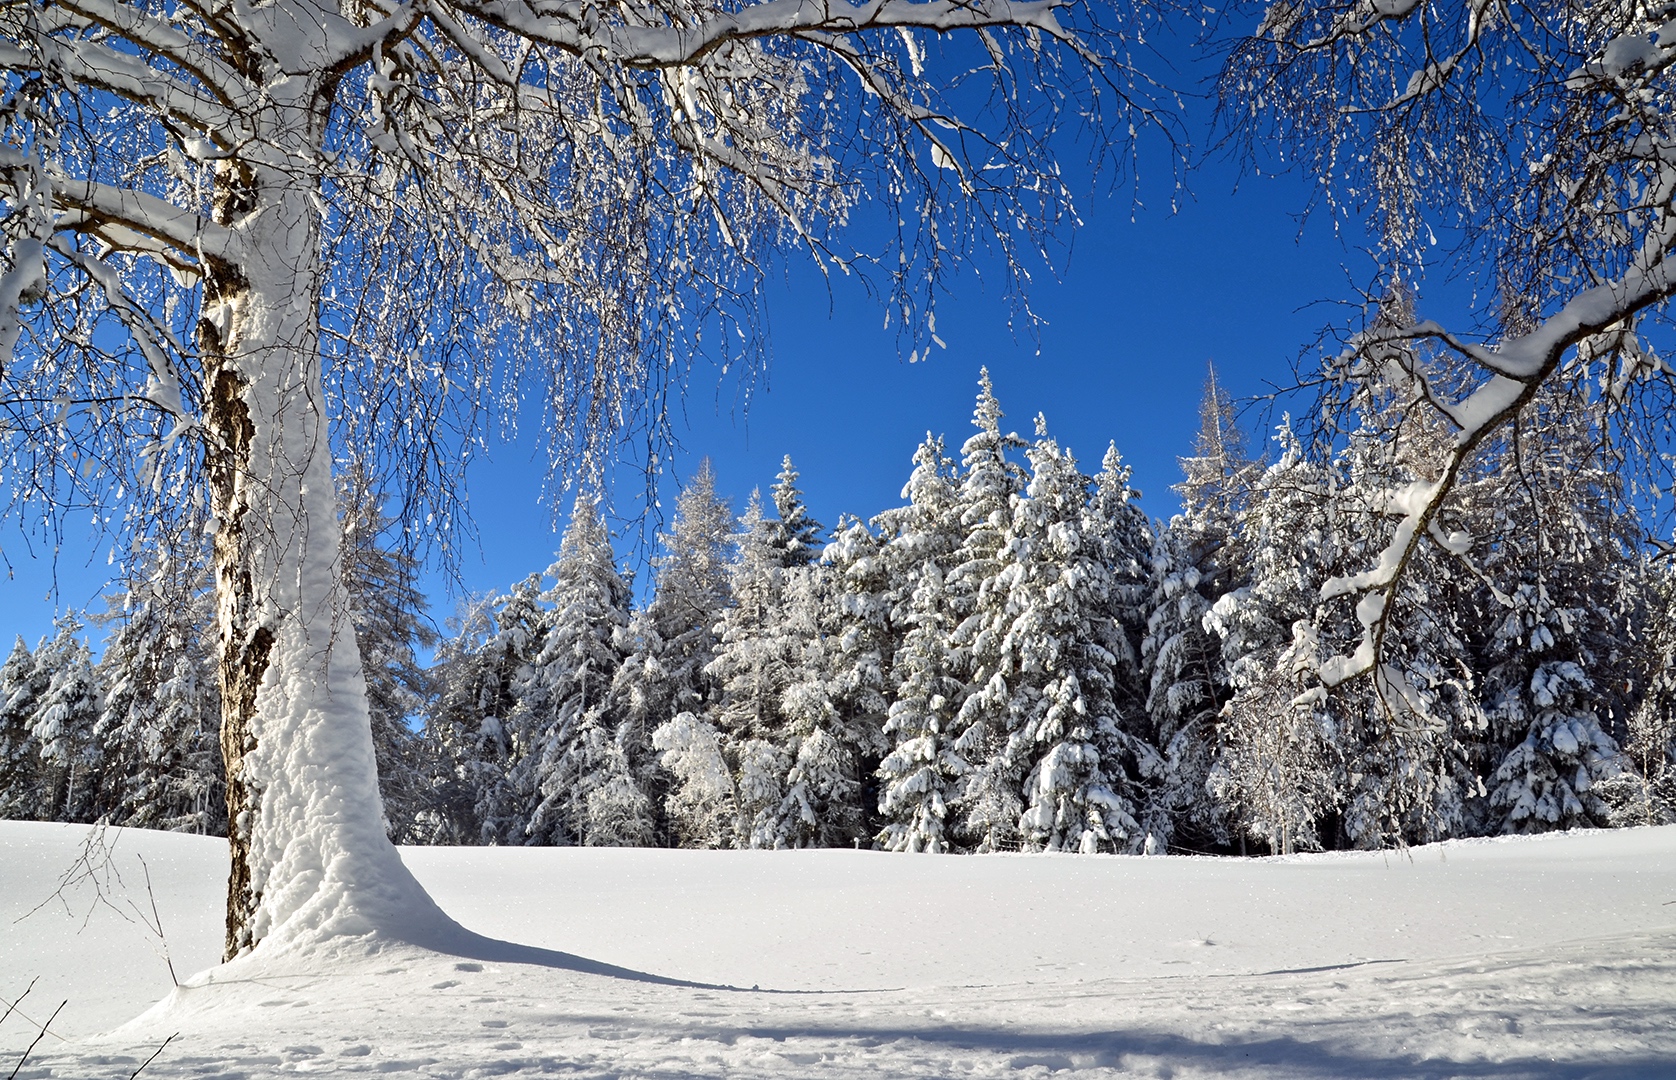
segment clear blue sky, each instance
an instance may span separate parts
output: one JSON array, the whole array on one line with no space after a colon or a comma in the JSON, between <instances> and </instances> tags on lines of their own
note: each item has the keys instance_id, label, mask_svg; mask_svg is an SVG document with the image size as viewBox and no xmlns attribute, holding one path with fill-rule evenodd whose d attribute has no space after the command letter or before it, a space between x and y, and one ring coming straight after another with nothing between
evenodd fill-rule
<instances>
[{"instance_id":1,"label":"clear blue sky","mask_svg":"<svg viewBox=\"0 0 1676 1080\"><path fill-rule=\"evenodd\" d=\"M939 303L938 329L948 348L917 364L906 363L878 305L842 281L836 293L804 262L769 287L773 362L746 415L736 408L734 386L694 385L674 473L686 477L704 455L713 459L720 487L741 509L752 487L771 487L783 454L793 455L813 514L829 526L844 512L867 517L896 503L915 447L928 430L946 434L953 448L966 438L979 368L988 365L1009 427L1029 436L1037 412L1045 413L1052 433L1092 471L1111 439L1131 464L1148 513L1164 518L1175 511L1176 456L1189 452L1207 361L1214 361L1228 390L1240 398L1286 382L1300 350L1333 312L1313 302L1346 296L1346 270L1361 280L1369 269L1365 257L1333 236L1325 217L1312 221L1300 240L1296 219L1308 192L1296 176L1239 178L1227 164L1213 161L1191 177L1194 197L1171 214L1166 189L1137 209L1126 192L1082 200L1084 223L1058 276L1038 274L1031 300L1045 320L1037 340L1008 328L1005 298L970 272L954 280L954 294ZM467 552L459 571L468 591L496 590L549 563L558 542L541 494L540 454L534 445L500 445L471 474L472 505L482 536L481 553ZM48 631L55 611L91 606L106 580L106 552L74 534L53 568L51 552L27 549L15 524L7 524L0 537L15 574L0 585L0 647L20 632L31 642ZM453 607L440 576L426 582L439 624ZM1149 169L1162 180L1169 168L1156 154Z\"/></svg>"}]
</instances>

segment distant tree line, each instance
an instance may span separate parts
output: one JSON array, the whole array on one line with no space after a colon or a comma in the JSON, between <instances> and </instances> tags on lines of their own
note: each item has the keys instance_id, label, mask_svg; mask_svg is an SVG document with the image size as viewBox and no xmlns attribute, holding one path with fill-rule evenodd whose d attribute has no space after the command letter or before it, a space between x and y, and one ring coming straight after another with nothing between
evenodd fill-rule
<instances>
[{"instance_id":1,"label":"distant tree line","mask_svg":"<svg viewBox=\"0 0 1676 1080\"><path fill-rule=\"evenodd\" d=\"M1348 655L1384 612L1340 604L1401 524L1404 491L1421 497L1451 448L1449 431L1421 426L1405 392L1372 381L1355 404L1353 429L1302 433L1283 421L1266 462L1249 457L1231 402L1211 376L1193 456L1182 459L1181 514L1162 524L1141 513L1115 445L1090 476L1037 418L1032 440L1009 433L985 373L969 437L954 456L936 436L919 446L899 507L826 530L809 516L789 457L767 504L754 494L737 518L704 465L685 487L654 561L654 589L637 608L597 500L579 496L553 565L499 595L464 602L442 637L428 627L412 559L379 545L389 523L351 469L343 493L347 556L390 834L405 843L741 847L874 846L899 851L1270 852L1422 843L1444 838L1676 820L1676 574L1651 556L1603 438L1541 401L1462 477L1388 614L1376 670L1335 684L1330 657ZM0 670L0 815L217 833L225 830L210 594L200 560L161 555L96 618L113 626L97 664L72 616L31 651L20 638Z\"/></svg>"}]
</instances>

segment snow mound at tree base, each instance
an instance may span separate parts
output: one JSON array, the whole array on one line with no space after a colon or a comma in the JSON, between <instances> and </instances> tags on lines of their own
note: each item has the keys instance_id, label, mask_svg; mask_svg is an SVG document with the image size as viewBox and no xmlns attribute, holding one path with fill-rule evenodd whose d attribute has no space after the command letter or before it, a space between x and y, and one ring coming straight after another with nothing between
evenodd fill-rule
<instances>
[{"instance_id":1,"label":"snow mound at tree base","mask_svg":"<svg viewBox=\"0 0 1676 1080\"><path fill-rule=\"evenodd\" d=\"M1676 829L1643 829L1443 845L1400 852L1246 860L1102 857L922 857L860 852L686 852L567 849L404 849L403 859L445 910L476 932L440 951L368 936L304 950L262 952L172 983L148 933L106 908L50 907L13 922L51 892L79 849L84 828L0 823L0 987L8 1001L41 972L23 1012L41 1021L61 999L73 999L19 1077L124 1078L174 1034L143 1077L252 1077L294 1072L404 1076L899 1077L1077 1074L1191 1077L1663 1077L1676 1074L1676 904ZM175 966L189 972L198 927L209 929L206 968L218 943L220 844L191 838L124 832L116 858L146 857ZM36 1030L15 1017L0 1026L0 1060L16 1061ZM124 867L124 886L150 910L142 879Z\"/></svg>"}]
</instances>

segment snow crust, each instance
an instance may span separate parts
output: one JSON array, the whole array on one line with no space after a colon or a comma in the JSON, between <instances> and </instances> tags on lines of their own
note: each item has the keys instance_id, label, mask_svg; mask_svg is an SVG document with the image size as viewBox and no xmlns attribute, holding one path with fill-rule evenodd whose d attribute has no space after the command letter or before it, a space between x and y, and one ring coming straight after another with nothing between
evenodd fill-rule
<instances>
[{"instance_id":1,"label":"snow crust","mask_svg":"<svg viewBox=\"0 0 1676 1080\"><path fill-rule=\"evenodd\" d=\"M0 992L9 1000L42 975L21 1010L35 1021L70 1001L19 1077L125 1077L170 1034L180 1033L143 1076L250 1077L295 1072L405 1076L1039 1076L1067 1071L1102 1076L1400 1077L1668 1076L1676 1057L1676 833L1673 827L1456 842L1408 851L1243 860L1104 856L907 856L855 851L695 852L622 849L404 849L401 856L441 905L477 931L429 949L368 936L310 950L261 949L229 965L184 975L215 960L226 856L220 841L130 830L117 836L107 899L148 903L136 856L146 857L170 953L185 986L174 991L152 934L92 900L88 881L23 920L76 860L85 827L0 822ZM36 1030L15 1016L0 1028L0 1059L15 1061Z\"/></svg>"}]
</instances>

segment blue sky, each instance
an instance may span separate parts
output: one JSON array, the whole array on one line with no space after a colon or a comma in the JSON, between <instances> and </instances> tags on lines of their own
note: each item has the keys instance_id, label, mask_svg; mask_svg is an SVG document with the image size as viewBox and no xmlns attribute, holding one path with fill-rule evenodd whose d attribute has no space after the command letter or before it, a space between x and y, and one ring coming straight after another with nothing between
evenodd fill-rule
<instances>
[{"instance_id":1,"label":"blue sky","mask_svg":"<svg viewBox=\"0 0 1676 1080\"><path fill-rule=\"evenodd\" d=\"M980 367L989 367L1010 428L1028 436L1038 411L1091 472L1111 439L1130 463L1147 512L1163 518L1175 511L1176 457L1189 451L1208 361L1235 397L1255 396L1287 381L1300 350L1335 313L1315 302L1348 295L1347 279L1367 276L1367 258L1335 237L1326 217L1314 218L1300 236L1296 215L1309 193L1297 176L1239 178L1228 162L1211 160L1190 177L1193 195L1171 213L1167 188L1138 208L1127 190L1082 199L1083 225L1056 274L1038 273L1030 299L1044 321L1036 337L1008 326L1006 298L971 271L958 276L938 309L938 329L948 347L913 365L900 356L897 336L883 326L883 310L849 282L829 285L803 261L768 286L772 363L746 414L737 408L734 384L694 383L672 473L685 478L705 455L713 460L720 488L742 509L751 488L772 486L783 454L794 457L813 514L829 526L844 512L867 517L896 503L915 447L928 431L946 434L954 448L966 437ZM534 444L500 444L473 469L470 486L482 549L465 553L458 571L466 591L497 590L549 563L558 542L541 495L541 453ZM27 548L14 523L0 533L14 576L0 582L0 636L21 633L31 642L48 631L55 611L93 606L106 577L105 548L72 533L54 565L51 552ZM453 607L444 577L433 573L425 583L439 624ZM1155 156L1153 172L1166 180L1167 164ZM1260 410L1248 413L1249 428L1267 420Z\"/></svg>"}]
</instances>

